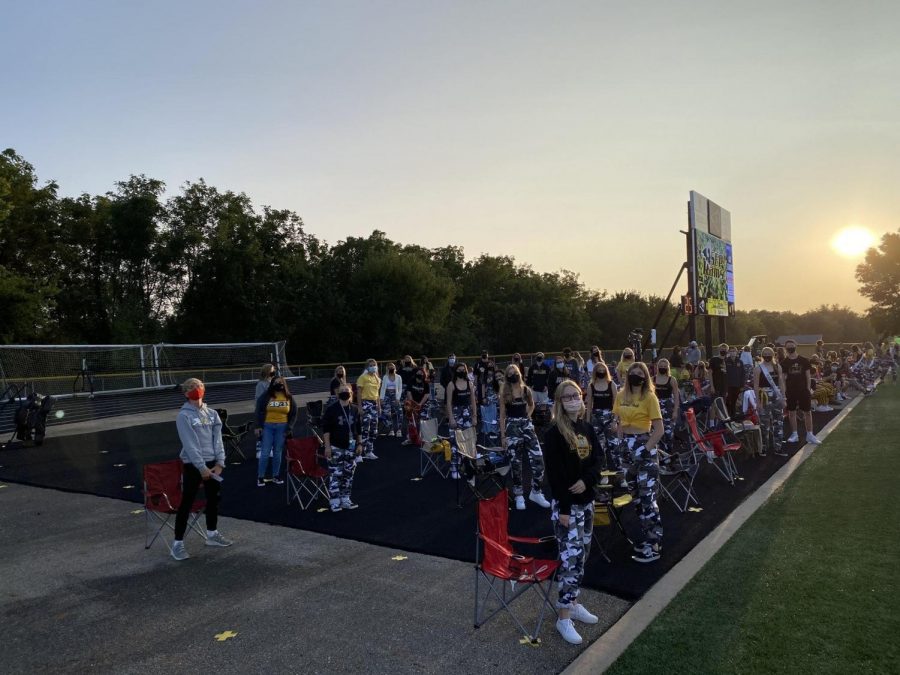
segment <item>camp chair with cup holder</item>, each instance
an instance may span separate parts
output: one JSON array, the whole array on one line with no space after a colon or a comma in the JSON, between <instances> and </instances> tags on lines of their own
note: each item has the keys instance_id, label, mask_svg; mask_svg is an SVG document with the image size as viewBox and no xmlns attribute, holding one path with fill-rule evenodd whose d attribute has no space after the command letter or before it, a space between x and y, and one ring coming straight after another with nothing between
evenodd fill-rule
<instances>
[{"instance_id":1,"label":"camp chair with cup holder","mask_svg":"<svg viewBox=\"0 0 900 675\"><path fill-rule=\"evenodd\" d=\"M319 455L320 442L317 436L308 436L288 439L285 444L285 449L287 472L286 488L288 505L296 500L302 510L306 510L320 497L324 499L327 505L330 499L328 484L329 470L322 465L322 460Z\"/></svg>"},{"instance_id":2,"label":"camp chair with cup holder","mask_svg":"<svg viewBox=\"0 0 900 675\"><path fill-rule=\"evenodd\" d=\"M540 538L511 536L508 531L509 499L505 488L489 499L478 500L477 507L474 628L478 629L500 612L507 612L525 639L538 645L540 632L545 616L555 616L555 607L551 595L556 574L559 567L558 550L554 536ZM540 610L534 627L526 627L513 610L513 603L529 592L534 592L540 603ZM552 547L552 554L542 559L516 553L515 544Z\"/></svg>"},{"instance_id":3,"label":"camp chair with cup holder","mask_svg":"<svg viewBox=\"0 0 900 675\"><path fill-rule=\"evenodd\" d=\"M451 449L449 438L440 436L438 422L436 418L421 420L419 429L417 433L419 442L418 446L420 453L420 471L419 476L423 477L432 470L443 478L447 478L450 474L451 462Z\"/></svg>"},{"instance_id":4,"label":"camp chair with cup holder","mask_svg":"<svg viewBox=\"0 0 900 675\"><path fill-rule=\"evenodd\" d=\"M752 456L758 455L762 447L762 434L760 425L749 419L739 420L734 419L730 414L723 398L717 397L714 401L714 407L716 411L716 415L723 428L728 430L748 453Z\"/></svg>"},{"instance_id":5,"label":"camp chair with cup holder","mask_svg":"<svg viewBox=\"0 0 900 675\"><path fill-rule=\"evenodd\" d=\"M685 418L688 428L691 448L695 461L699 462L705 459L709 464L713 465L728 482L733 485L738 473L733 454L741 448L741 443L730 443L726 441L724 430L715 431L704 434L699 430L694 410L685 409Z\"/></svg>"},{"instance_id":6,"label":"camp chair with cup holder","mask_svg":"<svg viewBox=\"0 0 900 675\"><path fill-rule=\"evenodd\" d=\"M182 481L184 463L179 459L143 465L143 490L146 531L145 538L145 549L149 549L159 537L171 554L172 544L164 531L167 527L174 535L174 525L170 522L173 515L177 513L182 501ZM206 506L206 498L196 498L191 507L187 533L193 531L205 540L205 531L198 526L198 521Z\"/></svg>"}]
</instances>

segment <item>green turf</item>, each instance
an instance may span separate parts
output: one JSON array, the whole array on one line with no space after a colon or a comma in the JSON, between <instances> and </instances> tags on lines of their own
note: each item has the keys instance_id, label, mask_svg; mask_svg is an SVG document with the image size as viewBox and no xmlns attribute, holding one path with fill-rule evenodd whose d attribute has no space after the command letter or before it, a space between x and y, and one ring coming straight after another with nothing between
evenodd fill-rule
<instances>
[{"instance_id":1,"label":"green turf","mask_svg":"<svg viewBox=\"0 0 900 675\"><path fill-rule=\"evenodd\" d=\"M615 674L643 673L900 673L900 595L897 590L900 565L900 386L882 385L876 394L861 402L776 494L741 528L607 672Z\"/></svg>"}]
</instances>

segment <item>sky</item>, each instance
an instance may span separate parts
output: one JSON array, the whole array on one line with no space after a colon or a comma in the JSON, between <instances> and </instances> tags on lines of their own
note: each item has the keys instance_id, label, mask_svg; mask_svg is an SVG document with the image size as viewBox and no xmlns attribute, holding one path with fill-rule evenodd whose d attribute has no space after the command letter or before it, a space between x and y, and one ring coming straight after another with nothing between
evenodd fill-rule
<instances>
[{"instance_id":1,"label":"sky","mask_svg":"<svg viewBox=\"0 0 900 675\"><path fill-rule=\"evenodd\" d=\"M541 272L574 270L589 288L666 294L684 258L688 192L695 189L731 212L737 309L807 310L827 302L865 309L853 272L860 259L836 255L829 242L842 227L862 226L877 236L900 227L900 2L886 1L629 2L351 1L48 1L26 3L0 0L0 53L6 66L0 74L0 146L14 148L67 195L107 192L116 181L141 173L165 181L171 191L201 177L218 188L246 192L255 203L299 212L308 232L331 243L381 230L394 241L431 247L461 245L467 256L509 255Z\"/></svg>"}]
</instances>

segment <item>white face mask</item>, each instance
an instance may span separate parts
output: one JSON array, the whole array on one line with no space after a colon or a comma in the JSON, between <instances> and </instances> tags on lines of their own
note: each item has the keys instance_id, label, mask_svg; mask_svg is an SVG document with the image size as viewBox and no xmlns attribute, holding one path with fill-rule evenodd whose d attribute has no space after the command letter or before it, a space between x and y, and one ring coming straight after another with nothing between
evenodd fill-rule
<instances>
[{"instance_id":1,"label":"white face mask","mask_svg":"<svg viewBox=\"0 0 900 675\"><path fill-rule=\"evenodd\" d=\"M564 401L563 404L564 409L569 413L574 413L580 411L582 406L582 402L578 400L572 401Z\"/></svg>"}]
</instances>

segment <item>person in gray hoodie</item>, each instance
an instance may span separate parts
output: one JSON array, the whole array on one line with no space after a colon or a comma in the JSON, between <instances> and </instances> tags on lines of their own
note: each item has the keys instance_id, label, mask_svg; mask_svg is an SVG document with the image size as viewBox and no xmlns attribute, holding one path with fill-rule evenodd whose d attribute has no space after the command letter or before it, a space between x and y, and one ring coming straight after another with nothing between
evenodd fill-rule
<instances>
[{"instance_id":1,"label":"person in gray hoodie","mask_svg":"<svg viewBox=\"0 0 900 675\"><path fill-rule=\"evenodd\" d=\"M195 378L190 378L181 385L187 400L179 411L176 421L177 430L182 446L180 458L184 464L181 502L176 516L174 541L171 554L175 560L186 560L189 556L183 543L191 510L201 483L203 483L206 499L205 517L206 521L206 546L228 547L233 543L220 534L217 529L218 506L221 482L221 475L225 465L225 453L222 437L222 423L217 413L203 402L205 391L203 382Z\"/></svg>"}]
</instances>

